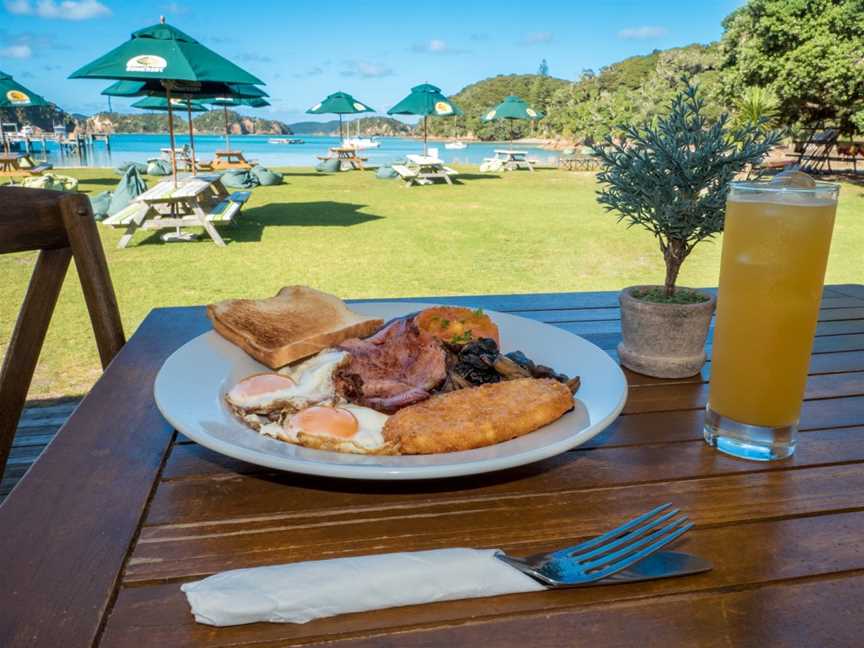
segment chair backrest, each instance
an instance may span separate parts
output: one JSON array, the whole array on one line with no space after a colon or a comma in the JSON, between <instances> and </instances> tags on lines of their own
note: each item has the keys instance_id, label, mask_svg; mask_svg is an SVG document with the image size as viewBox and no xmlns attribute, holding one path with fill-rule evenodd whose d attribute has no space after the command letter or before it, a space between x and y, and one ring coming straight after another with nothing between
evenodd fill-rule
<instances>
[{"instance_id":1,"label":"chair backrest","mask_svg":"<svg viewBox=\"0 0 864 648\"><path fill-rule=\"evenodd\" d=\"M105 368L125 342L119 311L104 253L88 198L82 194L13 187L0 187L0 254L38 250L39 255L0 370L0 474L5 466L17 426L43 343L70 261L74 258L94 332L102 364Z\"/></svg>"}]
</instances>

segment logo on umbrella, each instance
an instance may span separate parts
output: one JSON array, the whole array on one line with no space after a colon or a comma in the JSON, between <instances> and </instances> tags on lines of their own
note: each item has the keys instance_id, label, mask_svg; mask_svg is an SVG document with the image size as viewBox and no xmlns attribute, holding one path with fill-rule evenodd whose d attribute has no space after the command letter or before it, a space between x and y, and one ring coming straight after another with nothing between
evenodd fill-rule
<instances>
[{"instance_id":1,"label":"logo on umbrella","mask_svg":"<svg viewBox=\"0 0 864 648\"><path fill-rule=\"evenodd\" d=\"M126 64L126 72L150 72L155 73L162 72L167 66L167 61L162 57L154 55L138 55L128 60Z\"/></svg>"},{"instance_id":2,"label":"logo on umbrella","mask_svg":"<svg viewBox=\"0 0 864 648\"><path fill-rule=\"evenodd\" d=\"M366 106L358 102L354 102L353 105L354 108L359 111L364 111L367 109ZM316 108L318 107L317 105Z\"/></svg>"},{"instance_id":3,"label":"logo on umbrella","mask_svg":"<svg viewBox=\"0 0 864 648\"><path fill-rule=\"evenodd\" d=\"M7 100L13 104L25 104L30 102L30 99L28 95L20 91L16 90L11 90L6 93Z\"/></svg>"},{"instance_id":4,"label":"logo on umbrella","mask_svg":"<svg viewBox=\"0 0 864 648\"><path fill-rule=\"evenodd\" d=\"M526 108L526 113L531 117L535 117L537 116L537 112L531 108Z\"/></svg>"},{"instance_id":5,"label":"logo on umbrella","mask_svg":"<svg viewBox=\"0 0 864 648\"><path fill-rule=\"evenodd\" d=\"M440 101L435 103L435 112L440 115L452 113L453 111L452 107L448 102Z\"/></svg>"}]
</instances>

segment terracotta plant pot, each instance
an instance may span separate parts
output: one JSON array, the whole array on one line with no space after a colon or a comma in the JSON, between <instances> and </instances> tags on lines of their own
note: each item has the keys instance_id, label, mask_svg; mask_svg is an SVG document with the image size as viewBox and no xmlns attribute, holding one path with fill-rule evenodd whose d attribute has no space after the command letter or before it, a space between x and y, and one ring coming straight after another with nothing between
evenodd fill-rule
<instances>
[{"instance_id":1,"label":"terracotta plant pot","mask_svg":"<svg viewBox=\"0 0 864 648\"><path fill-rule=\"evenodd\" d=\"M633 291L655 288L655 286L633 286L624 289L619 296L622 324L622 341L618 347L619 358L622 365L641 374L662 378L680 378L692 376L699 372L706 360L705 343L716 301L714 296L706 293L707 301L690 304L676 304L656 303L640 300L632 295ZM692 290L685 287L678 290Z\"/></svg>"}]
</instances>

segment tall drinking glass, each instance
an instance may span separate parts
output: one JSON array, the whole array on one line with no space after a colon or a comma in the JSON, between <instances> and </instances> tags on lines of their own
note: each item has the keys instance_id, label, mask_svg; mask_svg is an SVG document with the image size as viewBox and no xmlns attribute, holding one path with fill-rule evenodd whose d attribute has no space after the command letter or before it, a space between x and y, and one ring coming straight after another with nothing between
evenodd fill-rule
<instances>
[{"instance_id":1,"label":"tall drinking glass","mask_svg":"<svg viewBox=\"0 0 864 648\"><path fill-rule=\"evenodd\" d=\"M709 395L704 430L705 441L726 453L751 460L772 460L790 457L795 450L800 412L805 389L835 215L839 185L817 182L801 172L786 172L776 177L773 182L732 183L727 201Z\"/></svg>"}]
</instances>

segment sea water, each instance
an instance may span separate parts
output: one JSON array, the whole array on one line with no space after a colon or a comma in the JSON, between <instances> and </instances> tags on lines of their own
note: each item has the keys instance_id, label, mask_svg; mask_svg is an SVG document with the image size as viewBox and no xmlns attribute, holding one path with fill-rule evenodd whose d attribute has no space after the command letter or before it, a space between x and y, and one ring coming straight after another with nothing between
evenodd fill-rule
<instances>
[{"instance_id":1,"label":"sea water","mask_svg":"<svg viewBox=\"0 0 864 648\"><path fill-rule=\"evenodd\" d=\"M318 157L327 155L329 148L340 144L337 137L313 136L245 135L231 137L231 149L242 151L247 159L253 159L268 167L301 166L313 166L319 162ZM62 154L55 142L49 142L47 161L59 167L114 167L130 161L143 162L160 156L160 149L169 147L168 134L117 134L110 137L110 148L102 141L95 142L93 148L84 154ZM495 149L515 149L525 151L529 158L537 160L544 164L554 164L558 157L558 152L544 150L534 146L511 145L507 143L469 143L467 148L459 150L446 149L443 142L429 142L429 148L436 148L439 157L447 163L480 165L484 158L493 157ZM369 159L369 164L384 164L402 158L408 154L423 154L423 140L394 137L375 138L380 144L379 148L363 150L361 154ZM196 154L199 160L211 160L215 151L226 149L225 136L209 135L195 135ZM280 137L303 139L303 144L271 144L267 140ZM189 136L178 133L175 139L178 148L188 143Z\"/></svg>"}]
</instances>

